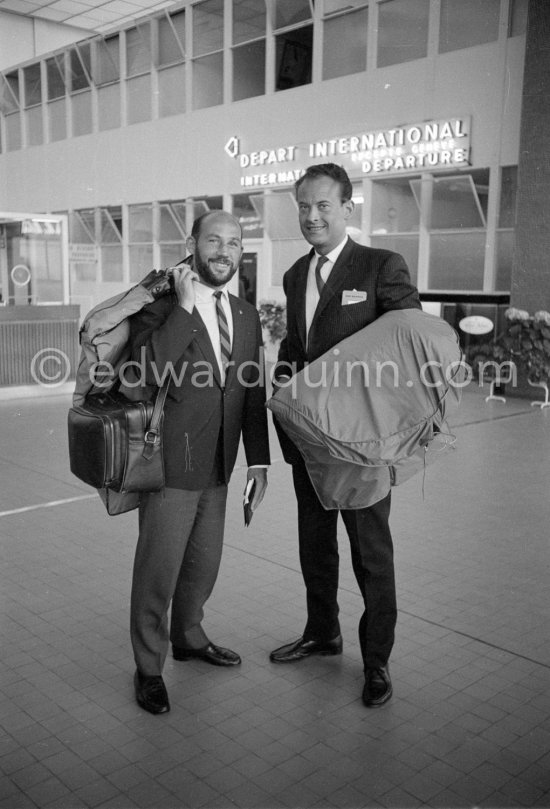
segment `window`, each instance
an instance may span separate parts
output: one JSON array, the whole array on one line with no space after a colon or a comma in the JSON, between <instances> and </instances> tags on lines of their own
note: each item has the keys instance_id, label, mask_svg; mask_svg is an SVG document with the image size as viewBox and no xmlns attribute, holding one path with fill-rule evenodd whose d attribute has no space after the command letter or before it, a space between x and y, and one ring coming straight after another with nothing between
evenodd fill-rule
<instances>
[{"instance_id":1,"label":"window","mask_svg":"<svg viewBox=\"0 0 550 809\"><path fill-rule=\"evenodd\" d=\"M42 98L41 75L41 67L39 62L23 69L25 97L27 136L27 146L41 145L43 141L43 127L41 103Z\"/></svg>"},{"instance_id":2,"label":"window","mask_svg":"<svg viewBox=\"0 0 550 809\"><path fill-rule=\"evenodd\" d=\"M32 267L32 277L27 289L32 296L32 303L61 303L63 299L63 264L61 246L59 233L60 225L48 228L49 222L45 222L46 226L40 233L32 232L23 234L20 243L20 255L22 263Z\"/></svg>"},{"instance_id":3,"label":"window","mask_svg":"<svg viewBox=\"0 0 550 809\"><path fill-rule=\"evenodd\" d=\"M165 16L158 19L158 62L159 116L163 117L185 112L186 105L185 86L185 10L171 14L165 12Z\"/></svg>"},{"instance_id":4,"label":"window","mask_svg":"<svg viewBox=\"0 0 550 809\"><path fill-rule=\"evenodd\" d=\"M489 169L480 169L464 174L429 178L432 185L431 217L424 216L429 232L429 244L430 256L428 284L430 289L475 290L483 289L485 254L487 205L489 180ZM420 202L419 179L410 182L416 198Z\"/></svg>"},{"instance_id":5,"label":"window","mask_svg":"<svg viewBox=\"0 0 550 809\"><path fill-rule=\"evenodd\" d=\"M108 207L100 209L100 246L102 273L102 281L107 282L119 282L123 280L122 243L122 215L120 207Z\"/></svg>"},{"instance_id":6,"label":"window","mask_svg":"<svg viewBox=\"0 0 550 809\"><path fill-rule=\"evenodd\" d=\"M377 67L382 67L426 57L427 51L430 0L387 0L379 3Z\"/></svg>"},{"instance_id":7,"label":"window","mask_svg":"<svg viewBox=\"0 0 550 809\"><path fill-rule=\"evenodd\" d=\"M185 112L186 108L185 77L185 64L181 64L161 69L158 75L159 99L159 116L164 117Z\"/></svg>"},{"instance_id":8,"label":"window","mask_svg":"<svg viewBox=\"0 0 550 809\"><path fill-rule=\"evenodd\" d=\"M150 74L139 76L127 81L127 122L129 125L151 120L152 115L151 104L151 81Z\"/></svg>"},{"instance_id":9,"label":"window","mask_svg":"<svg viewBox=\"0 0 550 809\"><path fill-rule=\"evenodd\" d=\"M185 11L181 11L170 15L168 14L158 19L158 63L159 67L169 65L183 61L185 57Z\"/></svg>"},{"instance_id":10,"label":"window","mask_svg":"<svg viewBox=\"0 0 550 809\"><path fill-rule=\"evenodd\" d=\"M323 32L323 79L330 79L366 70L367 42L368 8L365 6L350 13L325 18ZM341 46L345 41L345 47Z\"/></svg>"},{"instance_id":11,"label":"window","mask_svg":"<svg viewBox=\"0 0 550 809\"><path fill-rule=\"evenodd\" d=\"M70 256L71 270L77 280L96 282L97 278L98 256L98 250L95 235L95 214L94 209L85 209L72 212L69 216L69 239L72 252Z\"/></svg>"},{"instance_id":12,"label":"window","mask_svg":"<svg viewBox=\"0 0 550 809\"><path fill-rule=\"evenodd\" d=\"M98 91L98 129L102 131L119 127L121 122L120 109L120 46L119 35L97 39L95 43L94 78Z\"/></svg>"},{"instance_id":13,"label":"window","mask_svg":"<svg viewBox=\"0 0 550 809\"><path fill-rule=\"evenodd\" d=\"M260 95L265 93L265 69L266 47L265 43L266 13L264 0L234 0L233 7L233 70L233 101Z\"/></svg>"},{"instance_id":14,"label":"window","mask_svg":"<svg viewBox=\"0 0 550 809\"><path fill-rule=\"evenodd\" d=\"M276 191L262 195L251 197L251 201L254 207L258 212L264 224L264 228L272 243L272 264L271 285L281 287L283 275L299 256L304 254L304 244L299 225L297 205L294 191Z\"/></svg>"},{"instance_id":15,"label":"window","mask_svg":"<svg viewBox=\"0 0 550 809\"><path fill-rule=\"evenodd\" d=\"M8 114L14 112L19 111L20 107L19 86L19 78L17 70L12 72L1 77L0 94L0 100L3 113Z\"/></svg>"},{"instance_id":16,"label":"window","mask_svg":"<svg viewBox=\"0 0 550 809\"><path fill-rule=\"evenodd\" d=\"M275 29L283 28L289 26L302 22L311 20L312 16L312 9L309 0L274 0L274 19L273 24Z\"/></svg>"},{"instance_id":17,"label":"window","mask_svg":"<svg viewBox=\"0 0 550 809\"><path fill-rule=\"evenodd\" d=\"M126 30L126 62L127 76L130 77L150 72L151 68L151 45L150 26L148 22Z\"/></svg>"},{"instance_id":18,"label":"window","mask_svg":"<svg viewBox=\"0 0 550 809\"><path fill-rule=\"evenodd\" d=\"M359 242L363 243L362 219L364 200L361 184L353 184L352 200L354 204L354 209L351 217L347 220L346 229L347 233L354 239Z\"/></svg>"},{"instance_id":19,"label":"window","mask_svg":"<svg viewBox=\"0 0 550 809\"><path fill-rule=\"evenodd\" d=\"M66 89L64 65L64 54L58 54L46 60L47 90L47 96L49 101L64 97L66 93Z\"/></svg>"},{"instance_id":20,"label":"window","mask_svg":"<svg viewBox=\"0 0 550 809\"><path fill-rule=\"evenodd\" d=\"M264 38L266 33L266 15L265 0L233 0L233 44L236 45L253 40Z\"/></svg>"},{"instance_id":21,"label":"window","mask_svg":"<svg viewBox=\"0 0 550 809\"><path fill-rule=\"evenodd\" d=\"M214 106L222 103L223 99L223 0L205 0L205 2L193 6L193 109L199 109Z\"/></svg>"},{"instance_id":22,"label":"window","mask_svg":"<svg viewBox=\"0 0 550 809\"><path fill-rule=\"evenodd\" d=\"M98 129L101 131L117 128L121 125L120 83L104 85L98 89Z\"/></svg>"},{"instance_id":23,"label":"window","mask_svg":"<svg viewBox=\"0 0 550 809\"><path fill-rule=\"evenodd\" d=\"M89 44L80 44L70 50L69 57L70 83L71 92L73 93L88 89L90 85L91 67L91 53Z\"/></svg>"},{"instance_id":24,"label":"window","mask_svg":"<svg viewBox=\"0 0 550 809\"><path fill-rule=\"evenodd\" d=\"M223 49L223 0L204 0L206 1L193 6L193 54L195 57Z\"/></svg>"},{"instance_id":25,"label":"window","mask_svg":"<svg viewBox=\"0 0 550 809\"><path fill-rule=\"evenodd\" d=\"M276 91L285 90L311 83L312 75L313 39L312 10L312 4L307 0L275 0L272 9L272 17L273 27L276 33L275 40L275 54L276 62L275 71Z\"/></svg>"},{"instance_id":26,"label":"window","mask_svg":"<svg viewBox=\"0 0 550 809\"><path fill-rule=\"evenodd\" d=\"M376 181L373 185L372 212L372 226L371 231L373 235L386 235L400 233L418 232L420 224L420 208L412 188L412 184L421 181L405 178L391 178L391 179Z\"/></svg>"},{"instance_id":27,"label":"window","mask_svg":"<svg viewBox=\"0 0 550 809\"><path fill-rule=\"evenodd\" d=\"M20 149L22 145L21 130L20 100L19 97L19 75L17 70L1 76L0 93L0 102L2 110L5 116L6 136L5 151L11 151Z\"/></svg>"},{"instance_id":28,"label":"window","mask_svg":"<svg viewBox=\"0 0 550 809\"><path fill-rule=\"evenodd\" d=\"M149 23L142 23L126 31L126 67L128 79L126 83L127 97L127 124L132 124L151 120L152 112L151 79L150 75L151 67L151 31Z\"/></svg>"},{"instance_id":29,"label":"window","mask_svg":"<svg viewBox=\"0 0 550 809\"><path fill-rule=\"evenodd\" d=\"M165 268L176 265L186 256L186 209L185 200L161 203L159 207L159 238L161 267Z\"/></svg>"},{"instance_id":30,"label":"window","mask_svg":"<svg viewBox=\"0 0 550 809\"><path fill-rule=\"evenodd\" d=\"M153 267L153 241L152 218L152 204L146 205L132 205L128 207L128 231L129 253L130 281L135 282L144 277Z\"/></svg>"},{"instance_id":31,"label":"window","mask_svg":"<svg viewBox=\"0 0 550 809\"><path fill-rule=\"evenodd\" d=\"M89 245L96 243L95 236L95 214L94 209L81 209L73 212L69 219L69 237L71 243L80 243Z\"/></svg>"},{"instance_id":32,"label":"window","mask_svg":"<svg viewBox=\"0 0 550 809\"><path fill-rule=\"evenodd\" d=\"M428 224L431 230L458 229L485 227L486 223L488 180L486 184L477 186L473 179L474 175L480 176L481 172L472 172L472 174L459 175L447 177L433 177L432 182L432 203L431 218ZM420 207L420 180L410 182Z\"/></svg>"},{"instance_id":33,"label":"window","mask_svg":"<svg viewBox=\"0 0 550 809\"><path fill-rule=\"evenodd\" d=\"M220 195L214 197L210 197L196 198L190 201L192 212L193 221L204 213L205 213L211 210L223 210L223 199Z\"/></svg>"},{"instance_id":34,"label":"window","mask_svg":"<svg viewBox=\"0 0 550 809\"><path fill-rule=\"evenodd\" d=\"M462 0L458 3L454 0L441 0L440 32L439 37L439 52L444 53L485 43L495 41L498 37L500 6L500 0L484 0L480 4L479 0Z\"/></svg>"},{"instance_id":35,"label":"window","mask_svg":"<svg viewBox=\"0 0 550 809\"><path fill-rule=\"evenodd\" d=\"M82 43L71 49L69 53L69 78L71 94L72 124L72 136L78 136L92 133L92 113L90 83L91 71L91 53L90 44Z\"/></svg>"},{"instance_id":36,"label":"window","mask_svg":"<svg viewBox=\"0 0 550 809\"><path fill-rule=\"evenodd\" d=\"M41 78L40 63L24 68L23 73L24 77L25 97L25 106L27 109L40 104L42 100Z\"/></svg>"},{"instance_id":37,"label":"window","mask_svg":"<svg viewBox=\"0 0 550 809\"><path fill-rule=\"evenodd\" d=\"M223 103L223 52L218 53L203 57L194 61L193 66L193 109L200 109L215 106Z\"/></svg>"},{"instance_id":38,"label":"window","mask_svg":"<svg viewBox=\"0 0 550 809\"><path fill-rule=\"evenodd\" d=\"M119 81L120 77L120 58L119 35L97 39L95 45L95 60L94 79L97 87L114 82Z\"/></svg>"},{"instance_id":39,"label":"window","mask_svg":"<svg viewBox=\"0 0 550 809\"><path fill-rule=\"evenodd\" d=\"M12 151L21 149L22 145L21 120L21 114L17 112L6 115L5 121L6 129L6 151Z\"/></svg>"},{"instance_id":40,"label":"window","mask_svg":"<svg viewBox=\"0 0 550 809\"><path fill-rule=\"evenodd\" d=\"M248 238L261 238L264 232L262 219L259 213L261 206L255 205L262 195L238 194L233 196L232 204L233 204L232 210L233 214L238 220L241 226L243 233L243 239Z\"/></svg>"},{"instance_id":41,"label":"window","mask_svg":"<svg viewBox=\"0 0 550 809\"><path fill-rule=\"evenodd\" d=\"M265 94L265 70L266 48L265 39L249 43L233 50L233 100L236 101Z\"/></svg>"},{"instance_id":42,"label":"window","mask_svg":"<svg viewBox=\"0 0 550 809\"><path fill-rule=\"evenodd\" d=\"M420 218L420 209L415 198L409 178L399 177L373 182L372 205L371 242L372 247L392 250L404 256L414 284L418 276L418 265Z\"/></svg>"},{"instance_id":43,"label":"window","mask_svg":"<svg viewBox=\"0 0 550 809\"><path fill-rule=\"evenodd\" d=\"M78 136L92 133L93 124L92 119L91 92L89 92L75 94L72 98L71 109L72 107L72 132L73 136Z\"/></svg>"},{"instance_id":44,"label":"window","mask_svg":"<svg viewBox=\"0 0 550 809\"><path fill-rule=\"evenodd\" d=\"M64 64L64 54L56 54L51 58L46 60L47 93L48 103L48 137L50 142L60 141L66 137L66 90Z\"/></svg>"},{"instance_id":45,"label":"window","mask_svg":"<svg viewBox=\"0 0 550 809\"><path fill-rule=\"evenodd\" d=\"M311 83L312 73L313 25L304 27L280 34L276 36L276 91L289 89Z\"/></svg>"},{"instance_id":46,"label":"window","mask_svg":"<svg viewBox=\"0 0 550 809\"><path fill-rule=\"evenodd\" d=\"M483 290L484 260L486 236L485 232L456 233L451 232L431 234L430 243L430 261L428 287L433 290Z\"/></svg>"}]
</instances>

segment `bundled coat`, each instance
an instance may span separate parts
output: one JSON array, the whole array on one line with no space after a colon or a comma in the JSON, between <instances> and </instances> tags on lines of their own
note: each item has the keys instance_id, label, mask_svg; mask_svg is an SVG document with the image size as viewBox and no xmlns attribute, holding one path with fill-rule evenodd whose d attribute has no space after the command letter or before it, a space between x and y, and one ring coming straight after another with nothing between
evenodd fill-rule
<instances>
[{"instance_id":1,"label":"bundled coat","mask_svg":"<svg viewBox=\"0 0 550 809\"><path fill-rule=\"evenodd\" d=\"M449 434L446 419L459 404L462 375L461 352L456 332L443 320L416 308L388 311L323 354L290 379L287 385L279 389L267 403L282 428L300 450L319 499L326 509L359 509L371 505L384 497L392 486L403 482L455 441Z\"/></svg>"}]
</instances>

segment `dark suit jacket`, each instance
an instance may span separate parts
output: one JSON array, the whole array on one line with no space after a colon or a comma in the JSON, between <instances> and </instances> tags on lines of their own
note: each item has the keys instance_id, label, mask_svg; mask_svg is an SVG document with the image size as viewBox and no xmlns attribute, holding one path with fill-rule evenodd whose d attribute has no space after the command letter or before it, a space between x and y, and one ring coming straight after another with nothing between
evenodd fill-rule
<instances>
[{"instance_id":1,"label":"dark suit jacket","mask_svg":"<svg viewBox=\"0 0 550 809\"><path fill-rule=\"evenodd\" d=\"M132 359L144 364L147 384L155 387L166 368L173 371L166 401L163 438L166 487L199 490L209 485L216 454L218 438L223 424L222 479L227 483L234 468L241 432L248 465L270 464L265 397L261 327L256 309L248 303L230 294L233 323L232 365L227 372L225 388L222 388L218 365L206 327L196 309L190 314L178 305L174 295L160 298L131 318Z\"/></svg>"},{"instance_id":2,"label":"dark suit jacket","mask_svg":"<svg viewBox=\"0 0 550 809\"><path fill-rule=\"evenodd\" d=\"M306 347L306 329L305 310L307 278L312 252L299 259L284 275L283 285L287 300L287 333L281 344L275 378L297 372L347 337L368 325L385 312L398 309L421 308L417 290L412 284L407 266L402 256L394 252L361 246L349 238L329 275L313 318ZM276 422L277 430L285 459L289 463L296 462L300 457L298 451ZM342 295L345 290L366 291L366 301L342 306Z\"/></svg>"}]
</instances>

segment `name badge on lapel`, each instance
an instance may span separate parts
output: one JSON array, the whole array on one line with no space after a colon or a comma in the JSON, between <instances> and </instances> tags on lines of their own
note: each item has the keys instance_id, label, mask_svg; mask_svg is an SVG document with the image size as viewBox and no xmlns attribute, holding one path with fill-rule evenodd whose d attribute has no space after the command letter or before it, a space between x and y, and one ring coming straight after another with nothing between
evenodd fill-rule
<instances>
[{"instance_id":1,"label":"name badge on lapel","mask_svg":"<svg viewBox=\"0 0 550 809\"><path fill-rule=\"evenodd\" d=\"M356 304L367 300L367 291L359 291L355 290L344 290L342 294L342 306Z\"/></svg>"}]
</instances>

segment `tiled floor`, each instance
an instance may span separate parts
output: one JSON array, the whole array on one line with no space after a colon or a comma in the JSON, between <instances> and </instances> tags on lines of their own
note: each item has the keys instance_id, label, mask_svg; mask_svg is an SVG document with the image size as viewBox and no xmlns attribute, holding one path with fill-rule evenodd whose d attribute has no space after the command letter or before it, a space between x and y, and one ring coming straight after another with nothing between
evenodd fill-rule
<instances>
[{"instance_id":1,"label":"tiled floor","mask_svg":"<svg viewBox=\"0 0 550 809\"><path fill-rule=\"evenodd\" d=\"M223 565L204 625L213 640L240 651L244 664L237 670L216 669L198 661L177 664L170 658L164 671L173 711L155 718L135 705L132 688L133 665L128 633L129 588L136 523L135 514L109 518L95 495L70 475L64 427L69 397L0 401L0 637L0 808L34 807L120 809L327 807L550 807L550 414L519 399L486 403L478 391L468 391L455 426L459 448L395 491L392 515L400 604L397 639L392 661L395 696L382 710L368 711L361 703L362 674L356 632L360 602L351 572L347 540L342 533L341 613L345 644L342 658L313 658L288 667L269 664L269 650L301 633L304 617L304 595L297 556L294 500L289 473L274 441L269 493L248 531L243 530L240 501L244 472L238 468L232 482Z\"/></svg>"}]
</instances>

